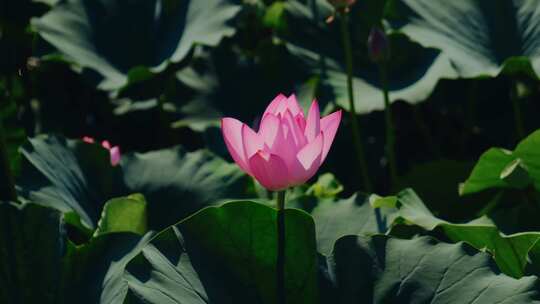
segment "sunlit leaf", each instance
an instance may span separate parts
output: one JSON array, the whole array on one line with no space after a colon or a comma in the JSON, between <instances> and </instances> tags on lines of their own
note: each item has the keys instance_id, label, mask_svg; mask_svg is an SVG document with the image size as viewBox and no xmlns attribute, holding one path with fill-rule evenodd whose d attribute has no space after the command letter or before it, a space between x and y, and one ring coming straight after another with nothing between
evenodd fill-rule
<instances>
[{"instance_id":1,"label":"sunlit leaf","mask_svg":"<svg viewBox=\"0 0 540 304\"><path fill-rule=\"evenodd\" d=\"M257 203L246 201L239 201L225 204L219 207L209 207L164 231L145 248L143 254L129 264L128 269L133 276L129 280L132 293L142 299L151 299L150 303L161 303L158 299L164 300L168 298L173 303L183 303L189 299L197 303L228 303L232 300L231 295L224 297L228 293L221 287L216 285L216 278L208 277L208 268L201 264L203 257L215 258L234 275L231 279L239 278L248 287L244 296L256 293L263 303L275 303L276 291L277 210ZM315 234L313 220L304 212L294 209L287 209L285 213L286 238L285 242L286 258L285 281L288 301L295 303L316 303L318 297L316 272L317 268L317 258L315 248ZM194 245L205 253L193 256L189 254ZM200 285L210 284L214 288L203 290ZM211 293L219 293L218 297L213 299ZM191 259L195 264L189 265L187 259ZM221 273L217 272L218 279ZM157 272L164 274L158 276ZM132 271L133 266L137 271Z\"/></svg>"}]
</instances>

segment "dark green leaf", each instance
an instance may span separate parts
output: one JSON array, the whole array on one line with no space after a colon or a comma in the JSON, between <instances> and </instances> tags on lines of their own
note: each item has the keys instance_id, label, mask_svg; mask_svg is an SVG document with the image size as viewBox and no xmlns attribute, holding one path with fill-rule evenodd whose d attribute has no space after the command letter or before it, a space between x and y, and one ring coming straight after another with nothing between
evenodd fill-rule
<instances>
[{"instance_id":1,"label":"dark green leaf","mask_svg":"<svg viewBox=\"0 0 540 304\"><path fill-rule=\"evenodd\" d=\"M239 11L240 6L229 0L139 0L133 1L107 0L68 0L54 6L50 12L38 19L33 20L32 24L41 36L69 59L84 68L89 68L99 73L98 87L105 90L115 90L126 86L128 82L136 80L142 69L148 70L144 74L160 72L171 62L180 62L186 58L194 44L216 46L223 37L232 35L236 30L228 24Z\"/></svg>"},{"instance_id":2,"label":"dark green leaf","mask_svg":"<svg viewBox=\"0 0 540 304\"><path fill-rule=\"evenodd\" d=\"M537 0L504 0L500 1L480 0L444 1L421 0L393 0L394 15L398 17L394 21L394 26L425 46L441 49L444 55L452 62L461 77L496 76L502 71L508 73L524 73L536 78L540 70L540 34L540 13Z\"/></svg>"},{"instance_id":3,"label":"dark green leaf","mask_svg":"<svg viewBox=\"0 0 540 304\"><path fill-rule=\"evenodd\" d=\"M75 211L81 218L82 224L94 230L105 202L112 198L138 193L143 194L148 202L148 229L159 230L177 222L192 213L204 207L228 198L243 198L247 196L246 191L251 182L250 178L240 171L236 165L228 163L206 151L188 152L179 147L155 151L143 154L133 153L122 155L120 166L112 167L109 158L109 153L98 145L88 144L74 140L68 140L54 136L42 136L30 140L22 149L26 162L25 170L18 183L20 195L33 201L56 208L64 212Z\"/></svg>"},{"instance_id":4,"label":"dark green leaf","mask_svg":"<svg viewBox=\"0 0 540 304\"><path fill-rule=\"evenodd\" d=\"M169 111L175 113L179 119L173 123L173 128L188 127L196 131L202 131L210 127L219 127L221 117L233 117L242 121L251 126L255 125L268 103L280 93L291 94L294 90L294 84L305 75L296 66L298 65L282 46L277 46L269 42L260 46L259 56L256 60L251 56L235 49L234 45L226 43L210 52L202 52L196 56L194 62L188 67L177 72L175 77L178 81L175 93L168 97L165 107ZM312 102L310 97L306 102Z\"/></svg>"},{"instance_id":5,"label":"dark green leaf","mask_svg":"<svg viewBox=\"0 0 540 304\"><path fill-rule=\"evenodd\" d=\"M249 283L259 294L265 303L276 303L276 295L277 210L257 203L246 201L239 201L225 204L220 207L209 207L181 222L177 227L182 233L197 241L206 252L221 259L226 267L230 269L244 282ZM312 218L304 212L296 209L286 209L285 214L286 239L285 248L285 259L286 263L285 278L287 296L289 303L316 303L318 298L317 279L317 262L314 224Z\"/></svg>"},{"instance_id":6,"label":"dark green leaf","mask_svg":"<svg viewBox=\"0 0 540 304\"><path fill-rule=\"evenodd\" d=\"M417 225L429 231L435 230L436 228L441 229L444 234L453 241L458 242L462 241L468 243L476 248L480 250L486 250L492 254L499 268L506 274L518 278L522 276L527 263L527 257L532 247L537 245L537 243L540 239L540 232L526 232L507 235L502 234L498 227L487 217L482 217L470 222L458 224L448 222L435 217L415 193L411 190L405 190L398 195L400 204L397 214L398 220L411 225Z\"/></svg>"},{"instance_id":7,"label":"dark green leaf","mask_svg":"<svg viewBox=\"0 0 540 304\"><path fill-rule=\"evenodd\" d=\"M329 89L331 95L323 97L336 101L343 108L349 108L344 55L339 17L330 24L324 21L334 12L326 0L311 1L314 5L295 0L286 2L286 13L289 31L282 37L287 43L288 49L296 56L301 59L312 72L320 76L321 85ZM389 36L392 53L388 67L390 98L393 101L400 99L413 103L421 102L428 97L440 78L454 78L456 74L447 59L441 57L438 50L423 48L403 35L394 34ZM358 1L349 14L350 20L349 24L352 41L353 61L353 81L355 96L355 108L358 113L367 113L384 108L384 103L378 67L368 60L366 43L370 28L380 22L385 1Z\"/></svg>"},{"instance_id":8,"label":"dark green leaf","mask_svg":"<svg viewBox=\"0 0 540 304\"><path fill-rule=\"evenodd\" d=\"M61 302L62 259L66 251L67 243L65 237L65 231L62 225L62 218L59 211L33 204L20 205L12 203L0 202L0 285L0 302L14 304L39 303L52 304Z\"/></svg>"},{"instance_id":9,"label":"dark green leaf","mask_svg":"<svg viewBox=\"0 0 540 304\"><path fill-rule=\"evenodd\" d=\"M356 194L349 198L341 200L321 200L311 213L315 221L318 251L323 254L328 254L331 252L334 242L342 236L353 234L360 234L367 235L381 233L385 233L393 220L394 208L372 208L369 196L361 194Z\"/></svg>"},{"instance_id":10,"label":"dark green leaf","mask_svg":"<svg viewBox=\"0 0 540 304\"><path fill-rule=\"evenodd\" d=\"M3 287L0 291L0 302L14 304L39 303L49 304L78 303L93 304L100 303L122 303L128 286L123 278L125 264L136 255L153 234L148 234L144 237L130 233L110 233L93 238L86 244L76 246L67 239L66 227L63 222L61 213L54 209L30 203L20 205L9 203L0 203L0 282Z\"/></svg>"},{"instance_id":11,"label":"dark green leaf","mask_svg":"<svg viewBox=\"0 0 540 304\"><path fill-rule=\"evenodd\" d=\"M184 237L177 227L173 226L161 233L142 249L141 253L129 262L125 276L129 287L126 303L142 303L149 304L174 303L181 304L185 303L196 304L215 303L219 304L230 303L260 303L252 291L245 286L221 263L213 257L203 252L196 246L196 241Z\"/></svg>"},{"instance_id":12,"label":"dark green leaf","mask_svg":"<svg viewBox=\"0 0 540 304\"><path fill-rule=\"evenodd\" d=\"M100 304L123 303L126 296L128 287L124 276L126 264L137 255L150 240L154 233L148 233L143 236L131 233L121 232L123 233L107 233L93 238L87 243L78 246L70 245L65 261L64 277L65 283L65 295L66 303Z\"/></svg>"},{"instance_id":13,"label":"dark green leaf","mask_svg":"<svg viewBox=\"0 0 540 304\"><path fill-rule=\"evenodd\" d=\"M430 237L420 237L409 240L394 239L386 236L376 236L369 238L354 236L346 236L337 241L332 256L328 257L325 271L329 272L328 276L336 289L328 303L432 303L436 304L441 303L540 303L539 284L537 277L525 277L518 280L499 273L488 254L478 252L466 244L451 244L439 243Z\"/></svg>"}]
</instances>

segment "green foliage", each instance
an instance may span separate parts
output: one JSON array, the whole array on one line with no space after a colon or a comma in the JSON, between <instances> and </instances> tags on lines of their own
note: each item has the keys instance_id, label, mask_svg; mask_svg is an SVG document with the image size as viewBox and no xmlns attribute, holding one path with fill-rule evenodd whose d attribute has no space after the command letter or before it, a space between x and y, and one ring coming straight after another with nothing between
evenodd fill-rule
<instances>
[{"instance_id":1,"label":"green foliage","mask_svg":"<svg viewBox=\"0 0 540 304\"><path fill-rule=\"evenodd\" d=\"M516 1L512 0L505 0L496 2L485 0L446 1L442 2L425 0L393 0L394 4L392 8L396 17L394 24L395 28L403 32L426 47L433 47L442 50L443 55L455 65L457 73L462 77L496 76L500 73L517 74L527 74L535 79L540 71L540 63L538 35L530 33L538 33L540 29L539 14L535 0Z\"/></svg>"},{"instance_id":2,"label":"green foliage","mask_svg":"<svg viewBox=\"0 0 540 304\"><path fill-rule=\"evenodd\" d=\"M24 0L0 2L0 154L0 162L0 215L0 304L242 303L278 303L278 212L274 207L277 194L269 192L231 162L219 128L221 117L235 117L257 131L265 106L279 93L296 94L305 111L313 99L318 99L323 114L350 107L341 21L351 34L355 107L374 193L364 193L353 162L356 156L351 141L352 116L344 115L330 153L320 172L305 184L286 190L284 275L287 303L331 304L376 303L540 303L540 129L523 139L525 133L538 128L540 10L535 0L357 0L350 8L336 11L328 0ZM381 67L368 60L367 38L372 26L386 30L391 48L387 68L398 177L389 176L387 150ZM106 139L121 149L121 161L113 166L110 153L99 144ZM94 145L76 139L87 136L97 138Z\"/></svg>"},{"instance_id":3,"label":"green foliage","mask_svg":"<svg viewBox=\"0 0 540 304\"><path fill-rule=\"evenodd\" d=\"M343 185L337 180L333 174L329 173L325 173L320 175L316 182L309 187L306 191L306 195L313 195L319 198L332 198L336 196L344 190Z\"/></svg>"},{"instance_id":4,"label":"green foliage","mask_svg":"<svg viewBox=\"0 0 540 304\"><path fill-rule=\"evenodd\" d=\"M20 170L20 155L18 151L19 146L24 142L26 136L24 129L18 126L16 116L17 108L17 104L14 99L12 99L0 105L0 124L1 122L0 130L3 134L6 146L7 158L9 162L11 172L16 176ZM0 82L0 94L7 94L6 90L4 89L1 80Z\"/></svg>"},{"instance_id":5,"label":"green foliage","mask_svg":"<svg viewBox=\"0 0 540 304\"><path fill-rule=\"evenodd\" d=\"M359 193L347 199L337 200L328 199L319 201L319 203L311 212L315 222L317 239L317 246L320 253L326 254L330 253L336 240L345 235L368 235L386 232L393 219L394 208L389 208L373 209L370 203L370 197Z\"/></svg>"},{"instance_id":6,"label":"green foliage","mask_svg":"<svg viewBox=\"0 0 540 304\"><path fill-rule=\"evenodd\" d=\"M147 231L147 204L143 196L139 194L134 194L127 197L121 198L115 198L109 201L104 205L102 214L94 234L96 236L108 233L117 232L132 232L143 236Z\"/></svg>"},{"instance_id":7,"label":"green foliage","mask_svg":"<svg viewBox=\"0 0 540 304\"><path fill-rule=\"evenodd\" d=\"M409 225L416 225L428 231L432 231L436 229L440 229L444 235L454 242L465 242L480 250L486 250L492 254L499 268L508 275L519 278L523 276L528 260L527 258L530 251L537 247L537 243L540 238L540 232L527 232L505 235L501 231L491 219L485 216L466 223L452 223L438 218L434 216L415 193L411 189L401 192L398 197L399 205L395 223L403 223ZM535 264L539 261L531 261Z\"/></svg>"},{"instance_id":8,"label":"green foliage","mask_svg":"<svg viewBox=\"0 0 540 304\"><path fill-rule=\"evenodd\" d=\"M460 185L460 194L464 195L474 193L493 188L506 188L523 189L530 185L534 186L538 190L540 190L540 131L536 131L530 135L518 144L513 152L500 148L492 148L487 151L481 156L468 179L464 183Z\"/></svg>"},{"instance_id":9,"label":"green foliage","mask_svg":"<svg viewBox=\"0 0 540 304\"><path fill-rule=\"evenodd\" d=\"M432 238L420 237L409 240L394 239L384 236L376 236L369 238L354 236L346 236L337 241L333 253L327 260L327 266L329 277L336 289L330 300L345 303L467 303L476 301L478 303L536 303L540 301L540 295L537 288L539 283L536 277L528 277L516 280L500 274L494 269L492 260L487 254L475 252L471 247L461 243L452 245L438 242Z\"/></svg>"},{"instance_id":10,"label":"green foliage","mask_svg":"<svg viewBox=\"0 0 540 304\"><path fill-rule=\"evenodd\" d=\"M143 252L146 262L136 261L132 263L139 263L153 267L151 261L160 257L174 257L173 261L182 260L182 248L192 249L191 243L195 243L210 257L220 260L223 267L229 270L243 282L248 290L256 290L263 303L275 303L276 251L277 213L275 209L259 204L247 201L226 203L219 207L209 207L197 213L162 233L146 248L147 252ZM314 229L313 220L305 213L300 210L288 209L285 216L286 238L286 286L288 299L292 302L305 301L316 304L317 294L317 258L315 248ZM186 283L178 282L189 289L173 292L179 286L157 281L155 285L151 281L146 283L139 281L135 283L134 293L144 299L156 289L165 294L177 294L173 299L179 303L198 290ZM172 279L177 270L169 267L165 275ZM185 266L181 264L177 267L181 272ZM188 280L194 280L193 276L189 276ZM210 282L217 278L211 277ZM176 261L169 264L175 265ZM201 284L196 282L195 286Z\"/></svg>"},{"instance_id":11,"label":"green foliage","mask_svg":"<svg viewBox=\"0 0 540 304\"><path fill-rule=\"evenodd\" d=\"M141 253L129 262L125 278L128 283L129 289L124 303L214 303L259 303L256 298L249 289L232 275L230 271L213 258L206 255L189 240L185 238L177 228L173 226L157 236L142 249Z\"/></svg>"},{"instance_id":12,"label":"green foliage","mask_svg":"<svg viewBox=\"0 0 540 304\"><path fill-rule=\"evenodd\" d=\"M117 90L130 84L148 78L153 73L161 72L171 63L178 63L184 60L195 44L216 46L223 37L233 35L235 30L229 23L240 10L239 6L228 0L166 1L104 1L69 0L57 4L44 16L31 22L40 36L55 47L66 59L75 63L78 68L88 68L98 73L97 87L104 90ZM211 18L213 22L207 22Z\"/></svg>"},{"instance_id":13,"label":"green foliage","mask_svg":"<svg viewBox=\"0 0 540 304\"><path fill-rule=\"evenodd\" d=\"M123 155L119 166L111 166L108 152L100 146L54 136L48 136L32 139L22 147L22 152L25 158L24 172L18 183L21 197L58 209L64 212L74 211L79 215L84 226L94 230L106 201L115 197L138 193L143 194L148 202L148 228L159 230L177 222L188 215L204 207L228 198L242 198L248 195L247 187L251 182L236 166L227 163L207 151L187 152L179 147L150 152L143 154L135 153Z\"/></svg>"},{"instance_id":14,"label":"green foliage","mask_svg":"<svg viewBox=\"0 0 540 304\"><path fill-rule=\"evenodd\" d=\"M67 243L65 237L66 232L61 225L62 219L61 213L55 210L32 204L19 205L14 203L0 202L0 270L0 283L2 287L0 291L0 302L17 304L30 303L57 303L61 302L62 258L66 251Z\"/></svg>"},{"instance_id":15,"label":"green foliage","mask_svg":"<svg viewBox=\"0 0 540 304\"><path fill-rule=\"evenodd\" d=\"M331 99L336 101L338 105L346 109L348 108L348 100L345 68L345 59L340 38L339 19L328 25L324 20L333 13L330 6L325 0L316 0L314 7L296 0L287 2L285 14L287 18L289 32L281 37L287 42L287 46L291 53L304 62L311 72L319 76L322 95L329 94ZM434 89L439 79L444 78L454 78L455 74L449 62L441 57L439 51L435 49L423 48L403 35L395 34L389 36L391 48L400 51L391 51L389 78L390 100L401 99L411 103L417 103L425 100ZM382 15L384 1L358 1L359 5L354 6L349 14L352 40L354 71L353 80L355 92L361 92L355 101L356 112L363 114L384 109L384 102L381 90L381 81L377 66L368 60L366 43L370 27L381 22L377 17Z\"/></svg>"}]
</instances>

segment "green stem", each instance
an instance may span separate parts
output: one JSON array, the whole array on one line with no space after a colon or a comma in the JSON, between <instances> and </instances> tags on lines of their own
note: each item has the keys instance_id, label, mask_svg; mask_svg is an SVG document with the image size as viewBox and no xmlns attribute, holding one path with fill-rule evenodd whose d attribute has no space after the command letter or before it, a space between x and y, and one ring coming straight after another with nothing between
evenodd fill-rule
<instances>
[{"instance_id":1,"label":"green stem","mask_svg":"<svg viewBox=\"0 0 540 304\"><path fill-rule=\"evenodd\" d=\"M468 85L467 104L465 112L465 123L461 138L461 154L466 155L470 135L473 131L474 126L476 117L477 95L479 83L477 79L471 79Z\"/></svg>"},{"instance_id":2,"label":"green stem","mask_svg":"<svg viewBox=\"0 0 540 304\"><path fill-rule=\"evenodd\" d=\"M278 304L286 304L285 274L285 190L278 192L277 193L277 234L278 238L277 247L277 266L276 277L277 299Z\"/></svg>"},{"instance_id":3,"label":"green stem","mask_svg":"<svg viewBox=\"0 0 540 304\"><path fill-rule=\"evenodd\" d=\"M479 217L483 216L488 214L496 208L500 202L504 192L502 191L498 191L492 199L488 201L488 203L478 212L477 212L476 216Z\"/></svg>"},{"instance_id":4,"label":"green stem","mask_svg":"<svg viewBox=\"0 0 540 304\"><path fill-rule=\"evenodd\" d=\"M417 126L422 134L426 143L430 150L435 156L436 158L440 156L441 153L439 148L433 137L432 133L427 125L421 112L418 105L412 106L413 117Z\"/></svg>"},{"instance_id":5,"label":"green stem","mask_svg":"<svg viewBox=\"0 0 540 304\"><path fill-rule=\"evenodd\" d=\"M518 141L523 138L524 138L525 134L521 108L519 101L518 91L517 88L518 84L517 81L513 81L511 85L510 99L512 101L515 120L516 130L518 138Z\"/></svg>"},{"instance_id":6,"label":"green stem","mask_svg":"<svg viewBox=\"0 0 540 304\"><path fill-rule=\"evenodd\" d=\"M384 100L385 110L385 123L386 141L385 150L389 165L391 182L392 187L396 185L398 175L397 174L396 160L395 153L395 131L394 129L390 102L389 97L388 80L387 69L386 64L383 63L379 65L379 69Z\"/></svg>"},{"instance_id":7,"label":"green stem","mask_svg":"<svg viewBox=\"0 0 540 304\"><path fill-rule=\"evenodd\" d=\"M352 79L353 70L352 51L351 40L348 25L348 20L347 13L341 11L340 16L341 29L345 55L347 78L347 82L349 101L349 110L352 128L353 137L353 141L356 151L359 170L362 176L363 184L367 192L371 192L372 186L369 176L367 164L365 157L364 149L362 144L359 123L356 114L354 99L353 78Z\"/></svg>"},{"instance_id":8,"label":"green stem","mask_svg":"<svg viewBox=\"0 0 540 304\"><path fill-rule=\"evenodd\" d=\"M3 126L2 120L0 117L0 200L13 201L15 202L17 198L14 183L14 179L12 174L7 152L7 145L5 136L5 132Z\"/></svg>"}]
</instances>

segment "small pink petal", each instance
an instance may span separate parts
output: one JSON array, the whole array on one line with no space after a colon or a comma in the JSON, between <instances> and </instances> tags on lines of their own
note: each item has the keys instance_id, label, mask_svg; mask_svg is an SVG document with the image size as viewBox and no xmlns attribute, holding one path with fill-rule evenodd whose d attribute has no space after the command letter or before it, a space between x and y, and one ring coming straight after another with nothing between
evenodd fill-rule
<instances>
[{"instance_id":1,"label":"small pink petal","mask_svg":"<svg viewBox=\"0 0 540 304\"><path fill-rule=\"evenodd\" d=\"M114 146L109 150L110 154L110 158L112 166L116 166L120 162L121 158L120 148L118 146Z\"/></svg>"},{"instance_id":2,"label":"small pink petal","mask_svg":"<svg viewBox=\"0 0 540 304\"><path fill-rule=\"evenodd\" d=\"M279 127L274 143L270 148L271 153L275 154L280 156L287 165L289 168L291 164L296 158L297 151L296 144L292 136L286 136L287 126L284 124L279 123Z\"/></svg>"},{"instance_id":3,"label":"small pink petal","mask_svg":"<svg viewBox=\"0 0 540 304\"><path fill-rule=\"evenodd\" d=\"M291 113L293 116L294 117L298 115L301 115L303 118L303 111L299 104L295 95L296 94L293 94L287 98L287 108Z\"/></svg>"},{"instance_id":4,"label":"small pink petal","mask_svg":"<svg viewBox=\"0 0 540 304\"><path fill-rule=\"evenodd\" d=\"M95 141L94 138L88 136L84 136L82 139L82 141L88 143L92 144L96 142Z\"/></svg>"},{"instance_id":5,"label":"small pink petal","mask_svg":"<svg viewBox=\"0 0 540 304\"><path fill-rule=\"evenodd\" d=\"M320 123L321 125L321 131L324 135L325 140L324 141L323 154L322 152L321 164L327 156L332 145L334 139L341 120L342 115L342 111L339 110L322 118Z\"/></svg>"},{"instance_id":6,"label":"small pink petal","mask_svg":"<svg viewBox=\"0 0 540 304\"><path fill-rule=\"evenodd\" d=\"M260 136L269 147L272 147L276 139L276 137L280 128L280 119L276 116L272 114L268 113L263 118L261 122L258 134L261 135Z\"/></svg>"},{"instance_id":7,"label":"small pink petal","mask_svg":"<svg viewBox=\"0 0 540 304\"><path fill-rule=\"evenodd\" d=\"M273 114L277 114L277 108L284 102L282 101L286 101L287 97L284 95L280 93L275 97L267 107L263 115L263 117L267 115L266 114L270 113Z\"/></svg>"},{"instance_id":8,"label":"small pink petal","mask_svg":"<svg viewBox=\"0 0 540 304\"><path fill-rule=\"evenodd\" d=\"M285 136L292 136L297 149L298 149L304 146L307 142L307 141L300 127L296 122L291 113L288 109L284 114L281 120L281 123L285 125L287 127L285 132Z\"/></svg>"},{"instance_id":9,"label":"small pink petal","mask_svg":"<svg viewBox=\"0 0 540 304\"><path fill-rule=\"evenodd\" d=\"M303 133L304 131L305 133L306 124L306 120L303 114L297 114L295 118L297 124Z\"/></svg>"},{"instance_id":10,"label":"small pink petal","mask_svg":"<svg viewBox=\"0 0 540 304\"><path fill-rule=\"evenodd\" d=\"M289 185L287 168L283 160L277 155L261 151L257 151L249 160L249 164L255 178L262 186L269 190L274 191L286 189Z\"/></svg>"},{"instance_id":11,"label":"small pink petal","mask_svg":"<svg viewBox=\"0 0 540 304\"><path fill-rule=\"evenodd\" d=\"M284 128L280 128L274 145L271 150L272 153L278 155L282 158L286 165L288 170L287 170L289 175L288 179L291 185L296 185L301 184L305 182L304 175L305 175L305 171L302 165L299 161L297 157L298 150L292 136L285 136Z\"/></svg>"},{"instance_id":12,"label":"small pink petal","mask_svg":"<svg viewBox=\"0 0 540 304\"><path fill-rule=\"evenodd\" d=\"M324 137L323 133L319 133L319 134L313 141L309 143L298 152L297 157L300 162L305 170L309 170L311 168L315 165L316 167L320 166L320 160L322 153L324 145Z\"/></svg>"},{"instance_id":13,"label":"small pink petal","mask_svg":"<svg viewBox=\"0 0 540 304\"><path fill-rule=\"evenodd\" d=\"M111 147L110 143L106 140L105 140L103 141L102 142L102 147L108 150L112 149L111 148Z\"/></svg>"},{"instance_id":14,"label":"small pink petal","mask_svg":"<svg viewBox=\"0 0 540 304\"><path fill-rule=\"evenodd\" d=\"M241 128L243 148L244 146L245 159L250 159L257 151L262 150L264 145L264 139L260 136L248 126L244 124Z\"/></svg>"},{"instance_id":15,"label":"small pink petal","mask_svg":"<svg viewBox=\"0 0 540 304\"><path fill-rule=\"evenodd\" d=\"M288 99L283 99L278 105L275 110L275 115L283 115L288 109Z\"/></svg>"},{"instance_id":16,"label":"small pink petal","mask_svg":"<svg viewBox=\"0 0 540 304\"><path fill-rule=\"evenodd\" d=\"M242 129L243 123L233 118L223 118L221 121L221 127L224 140L228 150L230 154L233 159L239 166L242 170L251 175L249 166L248 161L245 156L245 154L242 137Z\"/></svg>"},{"instance_id":17,"label":"small pink petal","mask_svg":"<svg viewBox=\"0 0 540 304\"><path fill-rule=\"evenodd\" d=\"M320 133L320 112L319 108L318 103L315 99L312 103L308 113L308 115L306 123L305 131L304 133L306 137L308 142L310 142L314 140L316 136Z\"/></svg>"}]
</instances>

